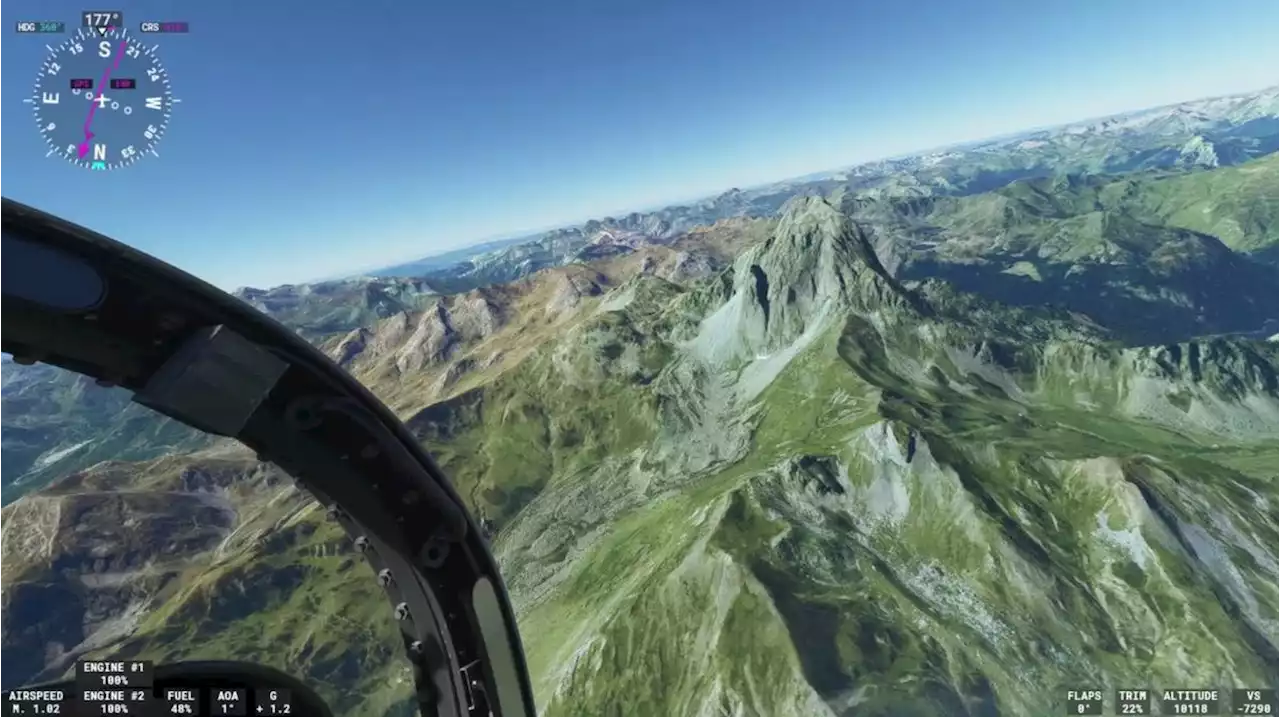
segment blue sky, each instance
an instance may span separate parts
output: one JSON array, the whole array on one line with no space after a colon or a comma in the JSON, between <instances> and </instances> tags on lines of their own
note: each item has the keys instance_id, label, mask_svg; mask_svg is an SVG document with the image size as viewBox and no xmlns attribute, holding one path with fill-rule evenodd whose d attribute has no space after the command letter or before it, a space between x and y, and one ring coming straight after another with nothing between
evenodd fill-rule
<instances>
[{"instance_id":1,"label":"blue sky","mask_svg":"<svg viewBox=\"0 0 1280 717\"><path fill-rule=\"evenodd\" d=\"M181 102L154 157L118 171L95 174L50 157L25 105L48 38L10 35L3 46L3 164L2 193L97 229L227 288L272 285L361 270L443 251L492 237L568 223L934 146L1129 109L1276 84L1279 16L1275 0L1142 0L866 2L859 0L575 0L434 2L302 0L215 3L117 2L133 30L141 20L187 20L190 35L160 37L160 52ZM2 19L7 33L19 19L63 19L74 25L83 1L5 0Z\"/></svg>"}]
</instances>

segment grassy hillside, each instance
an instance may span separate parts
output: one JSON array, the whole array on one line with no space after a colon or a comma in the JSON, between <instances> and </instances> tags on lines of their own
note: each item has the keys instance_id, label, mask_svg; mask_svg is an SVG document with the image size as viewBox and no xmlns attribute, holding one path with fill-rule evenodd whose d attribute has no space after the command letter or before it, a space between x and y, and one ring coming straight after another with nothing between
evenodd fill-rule
<instances>
[{"instance_id":1,"label":"grassy hillside","mask_svg":"<svg viewBox=\"0 0 1280 717\"><path fill-rule=\"evenodd\" d=\"M1066 176L1017 182L990 193L965 198L928 198L867 204L856 197L846 201L853 213L893 228L895 249L903 258L902 276L911 279L942 278L959 287L999 302L1034 307L1052 305L1079 312L1116 331L1124 341L1136 344L1178 341L1199 335L1265 331L1278 320L1274 296L1280 288L1268 252L1274 253L1277 240L1276 198L1280 191L1275 155L1235 167L1177 173L1163 171L1115 178Z\"/></svg>"},{"instance_id":2,"label":"grassy hillside","mask_svg":"<svg viewBox=\"0 0 1280 717\"><path fill-rule=\"evenodd\" d=\"M1275 344L1241 338L1199 338L1133 347L1143 321L1161 331L1188 314L1215 328L1227 323L1227 287L1247 292L1254 264L1190 221L1189 182L1265 189L1253 166L1137 178L1035 180L971 198L843 201L798 199L774 222L734 222L701 238L725 266L686 272L693 239L588 266L556 267L515 283L444 297L324 339L322 345L396 409L449 472L465 499L497 527L494 546L518 612L544 716L1052 714L1063 686L1273 685L1278 668L1277 352ZM305 676L345 715L402 715L409 688L388 608L369 571L322 514L272 469L218 443L195 453L92 466L4 509L4 684L56 673L76 654L254 659ZM1241 228L1232 246L1255 249L1265 228L1218 199L1212 226ZM891 274L879 257L895 242L930 257L935 275ZM1028 284L1065 299L1086 291L1085 317L1036 305ZM1007 276L1012 307L992 301ZM938 272L974 288L969 294L937 279Z\"/></svg>"},{"instance_id":3,"label":"grassy hillside","mask_svg":"<svg viewBox=\"0 0 1280 717\"><path fill-rule=\"evenodd\" d=\"M1216 237L1232 249L1244 252L1256 252L1274 246L1280 238L1280 194L1276 191L1280 170L1275 153L1238 166L1165 178L1155 181L1132 197L1122 197L1120 201L1169 226L1179 227Z\"/></svg>"},{"instance_id":4,"label":"grassy hillside","mask_svg":"<svg viewBox=\"0 0 1280 717\"><path fill-rule=\"evenodd\" d=\"M1273 529L1274 448L1274 351L1251 343L1216 350L1262 402L1232 409L1246 420L1226 424L1202 418L1216 399L1194 388L1185 402L1175 398L1186 375L1160 389L1152 356L1109 348L971 346L976 328L881 313L877 322L855 316L809 338L751 406L746 453L691 474L663 473L661 464L644 464L663 448L609 467L608 475L647 475L665 488L629 498L618 478L590 503L582 486L547 487L497 543L517 587L540 582L546 591L526 600L522 617L547 714L878 714L1047 713L1060 684L1151 684L1263 680L1276 663L1271 610L1275 607ZM635 505L602 534L592 519L606 505ZM733 433L694 422L681 427L697 441L702 431ZM1206 649L1215 656L1202 662L1167 658ZM1241 552L1221 563L1211 556L1229 544Z\"/></svg>"}]
</instances>

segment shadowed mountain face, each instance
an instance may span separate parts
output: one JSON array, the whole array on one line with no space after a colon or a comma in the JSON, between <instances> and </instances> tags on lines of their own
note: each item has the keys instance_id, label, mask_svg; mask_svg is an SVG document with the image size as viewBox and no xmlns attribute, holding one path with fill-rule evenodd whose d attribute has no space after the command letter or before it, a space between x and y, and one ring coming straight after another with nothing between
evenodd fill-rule
<instances>
[{"instance_id":1,"label":"shadowed mountain face","mask_svg":"<svg viewBox=\"0 0 1280 717\"><path fill-rule=\"evenodd\" d=\"M794 197L771 219L737 218L649 241L613 228L581 261L535 271L515 281L420 296L376 314L305 302L278 316L358 316L314 340L396 409L444 467L466 500L496 527L494 545L519 615L543 715L1022 715L1054 712L1063 686L1273 685L1278 668L1277 345L1230 334L1274 317L1274 303L1242 318L1248 296L1276 295L1250 255L1275 244L1275 158L1216 169L1201 145L1181 153L1186 125L1230 135L1229 126L1167 113L1143 116L1144 138L1174 136L1187 168L1122 176L1041 178L963 197L860 191L844 176L832 196ZM330 522L272 468L220 443L168 443L110 429L155 452L40 474L54 483L4 507L4 686L58 672L75 654L258 660L312 680L344 715L400 714L409 688L388 609L368 570ZM74 382L5 363L5 441L27 465L57 466L74 415L112 427L113 394L72 393ZM1112 126L1043 141L1087 145L1128 131ZM9 433L15 416L47 433ZM41 380L65 387L39 394Z\"/></svg>"},{"instance_id":2,"label":"shadowed mountain face","mask_svg":"<svg viewBox=\"0 0 1280 717\"><path fill-rule=\"evenodd\" d=\"M1177 341L1200 335L1238 333L1273 335L1277 319L1277 274L1264 249L1275 246L1278 230L1275 192L1277 168L1275 155L1237 167L1177 174L1149 173L1117 178L1064 177L1015 183L992 193L965 198L870 201L855 197L846 200L846 211L884 225L899 263L899 275L904 279L942 278L957 287L1001 302L1027 306L1057 306L1079 312L1111 328L1127 342L1137 344Z\"/></svg>"}]
</instances>

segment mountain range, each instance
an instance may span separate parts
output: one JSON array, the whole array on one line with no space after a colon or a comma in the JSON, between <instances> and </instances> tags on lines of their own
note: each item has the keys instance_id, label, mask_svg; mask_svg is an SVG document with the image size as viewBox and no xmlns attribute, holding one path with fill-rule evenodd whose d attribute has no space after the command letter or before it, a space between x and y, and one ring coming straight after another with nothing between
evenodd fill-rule
<instances>
[{"instance_id":1,"label":"mountain range","mask_svg":"<svg viewBox=\"0 0 1280 717\"><path fill-rule=\"evenodd\" d=\"M610 217L552 231L488 251L492 245L477 246L478 253L450 265L441 260L464 256L458 252L372 272L376 276L432 276L457 288L506 281L550 265L573 261L580 250L611 234L645 236L660 240L694 227L709 225L724 218L771 216L790 198L799 194L824 193L843 187L888 194L971 194L996 188L1015 180L1072 173L1099 174L1178 166L1227 166L1276 152L1275 120L1280 90L1271 88L1257 92L1193 101L937 150L929 153L879 161L744 190L736 188L698 202L618 218Z\"/></svg>"},{"instance_id":2,"label":"mountain range","mask_svg":"<svg viewBox=\"0 0 1280 717\"><path fill-rule=\"evenodd\" d=\"M487 523L520 619L542 715L1016 715L1057 713L1065 687L1275 686L1280 632L1277 351L1277 239L1276 90L1135 113L723 195L697 205L587 223L417 277L370 277L240 294L313 341L396 410ZM404 715L409 685L385 599L339 530L277 470L238 448L146 415L123 396L47 367L4 364L3 684L61 673L76 655L255 659L310 679L343 715Z\"/></svg>"}]
</instances>

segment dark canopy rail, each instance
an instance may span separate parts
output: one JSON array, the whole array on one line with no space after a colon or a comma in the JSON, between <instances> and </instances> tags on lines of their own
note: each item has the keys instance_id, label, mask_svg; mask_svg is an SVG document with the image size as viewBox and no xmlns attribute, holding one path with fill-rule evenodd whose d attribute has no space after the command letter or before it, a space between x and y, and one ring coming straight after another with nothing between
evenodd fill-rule
<instances>
[{"instance_id":1,"label":"dark canopy rail","mask_svg":"<svg viewBox=\"0 0 1280 717\"><path fill-rule=\"evenodd\" d=\"M3 202L3 249L0 253L0 348L20 363L44 362L92 377L102 384L131 390L134 401L196 428L236 439L285 471L329 509L374 568L371 576L385 589L414 669L417 700L424 715L447 717L534 717L534 701L514 614L494 560L477 525L444 475L390 410L326 356L285 327L224 292L165 263L91 231L5 198Z\"/></svg>"}]
</instances>

